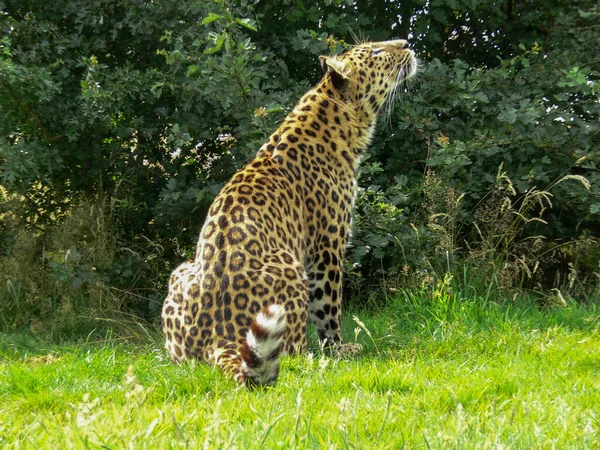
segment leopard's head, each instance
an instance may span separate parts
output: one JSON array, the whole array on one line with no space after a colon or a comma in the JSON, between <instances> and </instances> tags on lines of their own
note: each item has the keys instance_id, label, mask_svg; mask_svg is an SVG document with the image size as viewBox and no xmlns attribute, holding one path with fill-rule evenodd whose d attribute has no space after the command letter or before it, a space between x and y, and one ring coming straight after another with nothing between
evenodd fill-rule
<instances>
[{"instance_id":1,"label":"leopard's head","mask_svg":"<svg viewBox=\"0 0 600 450\"><path fill-rule=\"evenodd\" d=\"M377 113L385 102L397 92L398 87L416 74L418 63L414 53L410 48L406 40L393 40L380 42L370 42L357 45L338 56L321 56L320 61L326 77L330 77L332 85L346 101L354 103L366 112L372 112Z\"/></svg>"}]
</instances>

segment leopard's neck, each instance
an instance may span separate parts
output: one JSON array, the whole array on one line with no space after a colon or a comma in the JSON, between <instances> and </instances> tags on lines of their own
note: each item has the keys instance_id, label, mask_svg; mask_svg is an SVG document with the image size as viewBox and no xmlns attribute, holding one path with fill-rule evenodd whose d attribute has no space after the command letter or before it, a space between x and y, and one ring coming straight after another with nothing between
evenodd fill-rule
<instances>
[{"instance_id":1,"label":"leopard's neck","mask_svg":"<svg viewBox=\"0 0 600 450\"><path fill-rule=\"evenodd\" d=\"M329 78L325 77L319 84L304 95L279 128L272 134L267 142L261 148L259 155L269 155L273 157L279 155L284 158L289 147L302 144L315 146L320 145L324 147L325 151L354 172L358 169L361 158L367 150L371 142L375 129L377 116L372 104L368 101L358 103L350 99L348 95L338 92L331 84Z\"/></svg>"}]
</instances>

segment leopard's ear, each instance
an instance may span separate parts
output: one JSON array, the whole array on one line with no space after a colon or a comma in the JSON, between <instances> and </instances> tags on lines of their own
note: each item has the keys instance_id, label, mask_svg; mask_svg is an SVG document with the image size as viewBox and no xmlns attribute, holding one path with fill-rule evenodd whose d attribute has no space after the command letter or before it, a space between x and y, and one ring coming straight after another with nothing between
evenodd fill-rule
<instances>
[{"instance_id":1,"label":"leopard's ear","mask_svg":"<svg viewBox=\"0 0 600 450\"><path fill-rule=\"evenodd\" d=\"M332 81L333 86L338 90L343 90L347 86L349 79L349 69L346 63L334 57L320 56L319 59L323 71L328 74Z\"/></svg>"},{"instance_id":2,"label":"leopard's ear","mask_svg":"<svg viewBox=\"0 0 600 450\"><path fill-rule=\"evenodd\" d=\"M327 63L328 57L326 56L321 55L320 57L319 55L319 60L321 65L322 71L325 73L327 73L328 69L328 67Z\"/></svg>"}]
</instances>

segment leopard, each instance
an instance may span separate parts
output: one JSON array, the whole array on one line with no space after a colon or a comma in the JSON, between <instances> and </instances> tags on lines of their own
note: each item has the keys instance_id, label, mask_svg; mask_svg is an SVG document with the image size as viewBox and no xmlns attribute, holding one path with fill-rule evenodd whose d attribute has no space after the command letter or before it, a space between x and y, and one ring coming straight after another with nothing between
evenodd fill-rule
<instances>
[{"instance_id":1,"label":"leopard","mask_svg":"<svg viewBox=\"0 0 600 450\"><path fill-rule=\"evenodd\" d=\"M364 42L348 48L342 54L318 57L324 75L317 85L306 93L250 161L227 182L210 206L196 246L195 257L176 268L171 275L161 317L167 353L174 363L196 358L217 368L243 386L273 385L278 379L281 356L302 354L307 348L307 323L314 324L321 346L341 355L356 353L358 346L343 342L341 331L342 275L344 252L349 240L359 165L373 138L378 118L404 83L417 73L418 61L407 40L398 39L380 42Z\"/></svg>"}]
</instances>

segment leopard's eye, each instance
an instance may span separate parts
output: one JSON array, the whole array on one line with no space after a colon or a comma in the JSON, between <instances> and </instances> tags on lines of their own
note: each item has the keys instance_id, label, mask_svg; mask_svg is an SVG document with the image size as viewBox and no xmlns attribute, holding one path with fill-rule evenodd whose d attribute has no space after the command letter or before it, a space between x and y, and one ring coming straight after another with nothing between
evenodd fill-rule
<instances>
[{"instance_id":1,"label":"leopard's eye","mask_svg":"<svg viewBox=\"0 0 600 450\"><path fill-rule=\"evenodd\" d=\"M383 53L384 50L382 49L375 49L371 51L371 56L375 56L379 54Z\"/></svg>"}]
</instances>

